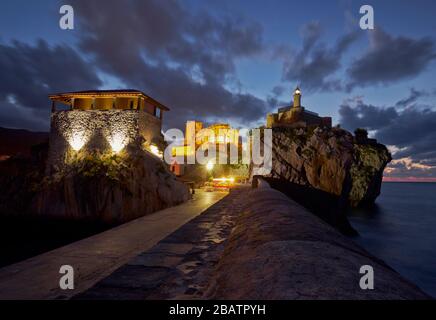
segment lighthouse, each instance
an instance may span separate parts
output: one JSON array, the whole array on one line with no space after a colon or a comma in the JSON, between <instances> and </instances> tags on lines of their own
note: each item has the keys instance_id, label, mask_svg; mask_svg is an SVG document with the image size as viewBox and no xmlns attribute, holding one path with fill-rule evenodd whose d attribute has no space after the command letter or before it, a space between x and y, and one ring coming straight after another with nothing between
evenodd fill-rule
<instances>
[{"instance_id":1,"label":"lighthouse","mask_svg":"<svg viewBox=\"0 0 436 320\"><path fill-rule=\"evenodd\" d=\"M322 117L318 114L314 112L307 110L302 106L301 102L301 98L302 94L300 88L296 87L293 94L293 101L290 105L279 108L277 113L271 113L267 115L266 127L271 128L279 126L283 126L296 128L301 127L314 127L318 126L323 127L327 127L331 128L332 124L331 125L332 121L331 117Z\"/></svg>"},{"instance_id":2,"label":"lighthouse","mask_svg":"<svg viewBox=\"0 0 436 320\"><path fill-rule=\"evenodd\" d=\"M296 108L301 108L301 91L299 87L297 87L294 92L293 99L294 97L293 107Z\"/></svg>"}]
</instances>

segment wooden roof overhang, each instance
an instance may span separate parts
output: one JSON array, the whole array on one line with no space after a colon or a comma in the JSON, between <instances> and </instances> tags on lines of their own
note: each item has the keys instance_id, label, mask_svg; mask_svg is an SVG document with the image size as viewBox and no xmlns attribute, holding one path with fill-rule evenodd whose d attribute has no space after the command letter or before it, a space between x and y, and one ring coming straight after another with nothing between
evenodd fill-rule
<instances>
[{"instance_id":1,"label":"wooden roof overhang","mask_svg":"<svg viewBox=\"0 0 436 320\"><path fill-rule=\"evenodd\" d=\"M73 104L72 103L72 99L89 98L135 98L140 97L154 105L164 111L169 111L170 109L156 100L152 98L140 91L136 90L97 90L93 91L84 91L61 93L49 95L49 97L52 101L59 102L69 105Z\"/></svg>"}]
</instances>

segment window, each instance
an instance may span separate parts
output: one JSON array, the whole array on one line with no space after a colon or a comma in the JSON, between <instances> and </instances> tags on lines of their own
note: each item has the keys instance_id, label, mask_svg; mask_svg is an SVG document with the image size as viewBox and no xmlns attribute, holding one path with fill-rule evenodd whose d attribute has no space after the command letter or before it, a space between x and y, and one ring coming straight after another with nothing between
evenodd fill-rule
<instances>
[{"instance_id":1,"label":"window","mask_svg":"<svg viewBox=\"0 0 436 320\"><path fill-rule=\"evenodd\" d=\"M160 119L161 117L161 109L156 107L155 108L155 116Z\"/></svg>"}]
</instances>

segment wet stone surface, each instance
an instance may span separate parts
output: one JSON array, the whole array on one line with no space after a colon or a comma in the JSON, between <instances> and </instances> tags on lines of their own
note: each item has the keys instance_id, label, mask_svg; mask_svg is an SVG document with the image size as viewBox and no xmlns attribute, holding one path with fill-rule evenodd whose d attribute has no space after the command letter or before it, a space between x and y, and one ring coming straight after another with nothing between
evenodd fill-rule
<instances>
[{"instance_id":1,"label":"wet stone surface","mask_svg":"<svg viewBox=\"0 0 436 320\"><path fill-rule=\"evenodd\" d=\"M244 189L239 189L234 191L226 197L189 222L147 251L142 253L88 290L73 299L115 299L120 300L165 299L200 299L205 296L205 291L210 282L212 274L223 252L226 242L235 224L235 219L242 211L241 199L248 190Z\"/></svg>"}]
</instances>

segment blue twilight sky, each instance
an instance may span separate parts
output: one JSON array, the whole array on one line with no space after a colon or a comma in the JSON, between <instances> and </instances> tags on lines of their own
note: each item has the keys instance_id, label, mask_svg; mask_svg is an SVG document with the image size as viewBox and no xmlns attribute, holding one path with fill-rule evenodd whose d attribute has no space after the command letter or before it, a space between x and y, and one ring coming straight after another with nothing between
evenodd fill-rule
<instances>
[{"instance_id":1,"label":"blue twilight sky","mask_svg":"<svg viewBox=\"0 0 436 320\"><path fill-rule=\"evenodd\" d=\"M224 121L239 127L261 125L267 113L291 101L292 90L299 84L303 92L303 106L322 115L332 115L334 123L354 131L355 127L365 127L378 139L390 147L396 159L387 172L393 176L436 178L436 85L434 79L436 68L436 18L436 2L431 0L391 0L365 1L343 0L296 1L286 0L144 0L73 0L69 1L47 0L5 0L0 3L0 126L36 130L48 130L48 93L60 91L120 88L133 88L141 90L170 106L172 110L167 116L166 127L182 127L185 120ZM73 5L75 16L75 29L66 31L59 28L59 7L64 4ZM359 8L365 4L373 5L376 30L360 30L359 25Z\"/></svg>"}]
</instances>

